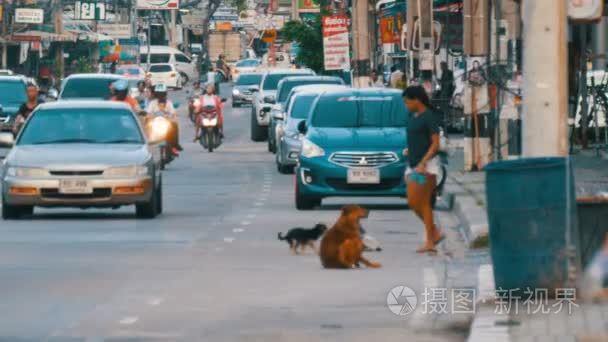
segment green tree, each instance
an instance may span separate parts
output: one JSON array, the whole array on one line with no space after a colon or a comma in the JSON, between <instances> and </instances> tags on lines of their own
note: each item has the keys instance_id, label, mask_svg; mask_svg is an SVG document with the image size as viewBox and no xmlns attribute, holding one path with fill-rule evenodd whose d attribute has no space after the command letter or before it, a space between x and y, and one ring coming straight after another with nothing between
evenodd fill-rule
<instances>
[{"instance_id":1,"label":"green tree","mask_svg":"<svg viewBox=\"0 0 608 342\"><path fill-rule=\"evenodd\" d=\"M304 65L318 73L322 73L324 70L323 51L323 41L321 27L321 20L319 15L312 21L307 23L300 21L290 21L285 24L282 30L282 34L283 38L289 41L296 42L299 46L299 50L296 59L296 63Z\"/></svg>"}]
</instances>

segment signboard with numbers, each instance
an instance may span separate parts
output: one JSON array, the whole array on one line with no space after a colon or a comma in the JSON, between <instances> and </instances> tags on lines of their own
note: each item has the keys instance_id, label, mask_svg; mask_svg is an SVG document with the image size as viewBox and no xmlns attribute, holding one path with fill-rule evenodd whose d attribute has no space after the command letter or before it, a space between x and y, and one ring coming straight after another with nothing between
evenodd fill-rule
<instances>
[{"instance_id":1,"label":"signboard with numbers","mask_svg":"<svg viewBox=\"0 0 608 342\"><path fill-rule=\"evenodd\" d=\"M324 61L325 70L348 70L351 68L350 61L350 52L349 29L348 17L344 16L326 16L322 18L322 22Z\"/></svg>"},{"instance_id":2,"label":"signboard with numbers","mask_svg":"<svg viewBox=\"0 0 608 342\"><path fill-rule=\"evenodd\" d=\"M76 1L74 9L74 18L77 20L106 20L106 12L105 3L100 2L96 2Z\"/></svg>"}]
</instances>

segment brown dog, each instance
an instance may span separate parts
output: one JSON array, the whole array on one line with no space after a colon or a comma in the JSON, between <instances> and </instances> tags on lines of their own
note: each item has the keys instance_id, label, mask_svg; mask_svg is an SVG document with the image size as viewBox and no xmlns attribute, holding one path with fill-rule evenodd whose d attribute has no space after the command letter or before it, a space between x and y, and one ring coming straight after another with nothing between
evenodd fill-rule
<instances>
[{"instance_id":1,"label":"brown dog","mask_svg":"<svg viewBox=\"0 0 608 342\"><path fill-rule=\"evenodd\" d=\"M352 268L360 263L372 268L378 268L382 265L368 260L362 256L364 248L360 233L360 219L368 217L368 211L356 205L347 205L342 210L341 215L332 228L328 230L321 241L320 250L320 257L323 267L328 268Z\"/></svg>"}]
</instances>

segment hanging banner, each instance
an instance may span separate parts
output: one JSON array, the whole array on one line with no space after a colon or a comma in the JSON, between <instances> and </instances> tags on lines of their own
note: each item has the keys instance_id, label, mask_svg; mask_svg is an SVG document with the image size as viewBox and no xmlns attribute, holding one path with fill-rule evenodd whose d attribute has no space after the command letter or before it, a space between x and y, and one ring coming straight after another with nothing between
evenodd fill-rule
<instances>
[{"instance_id":1,"label":"hanging banner","mask_svg":"<svg viewBox=\"0 0 608 342\"><path fill-rule=\"evenodd\" d=\"M132 37L132 28L130 24L116 24L112 23L110 24L106 24L99 23L97 26L97 32L111 37L115 39L124 39Z\"/></svg>"},{"instance_id":2,"label":"hanging banner","mask_svg":"<svg viewBox=\"0 0 608 342\"><path fill-rule=\"evenodd\" d=\"M137 9L142 10L162 10L179 9L179 0L137 0L136 4Z\"/></svg>"},{"instance_id":3,"label":"hanging banner","mask_svg":"<svg viewBox=\"0 0 608 342\"><path fill-rule=\"evenodd\" d=\"M14 16L15 23L32 24L42 24L44 20L44 12L42 9L22 8L16 8L15 11L15 18Z\"/></svg>"},{"instance_id":4,"label":"hanging banner","mask_svg":"<svg viewBox=\"0 0 608 342\"><path fill-rule=\"evenodd\" d=\"M326 16L322 18L323 32L324 64L325 70L348 70L351 68L350 61L350 45L349 41L348 16Z\"/></svg>"}]
</instances>

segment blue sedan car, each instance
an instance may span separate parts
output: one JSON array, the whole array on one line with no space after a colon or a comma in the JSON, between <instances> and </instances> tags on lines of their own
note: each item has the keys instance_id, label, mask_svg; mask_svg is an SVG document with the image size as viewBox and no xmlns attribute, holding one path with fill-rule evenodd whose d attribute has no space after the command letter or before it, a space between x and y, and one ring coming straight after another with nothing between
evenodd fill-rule
<instances>
[{"instance_id":1,"label":"blue sedan car","mask_svg":"<svg viewBox=\"0 0 608 342\"><path fill-rule=\"evenodd\" d=\"M402 100L400 91L380 89L346 89L326 91L315 100L307 120L300 123L298 129L304 135L296 173L295 201L297 209L304 210L320 205L323 198L350 196L362 197L373 196L386 196L405 197L405 185L403 179L406 163L403 151L406 146L406 126L409 115Z\"/></svg>"}]
</instances>

